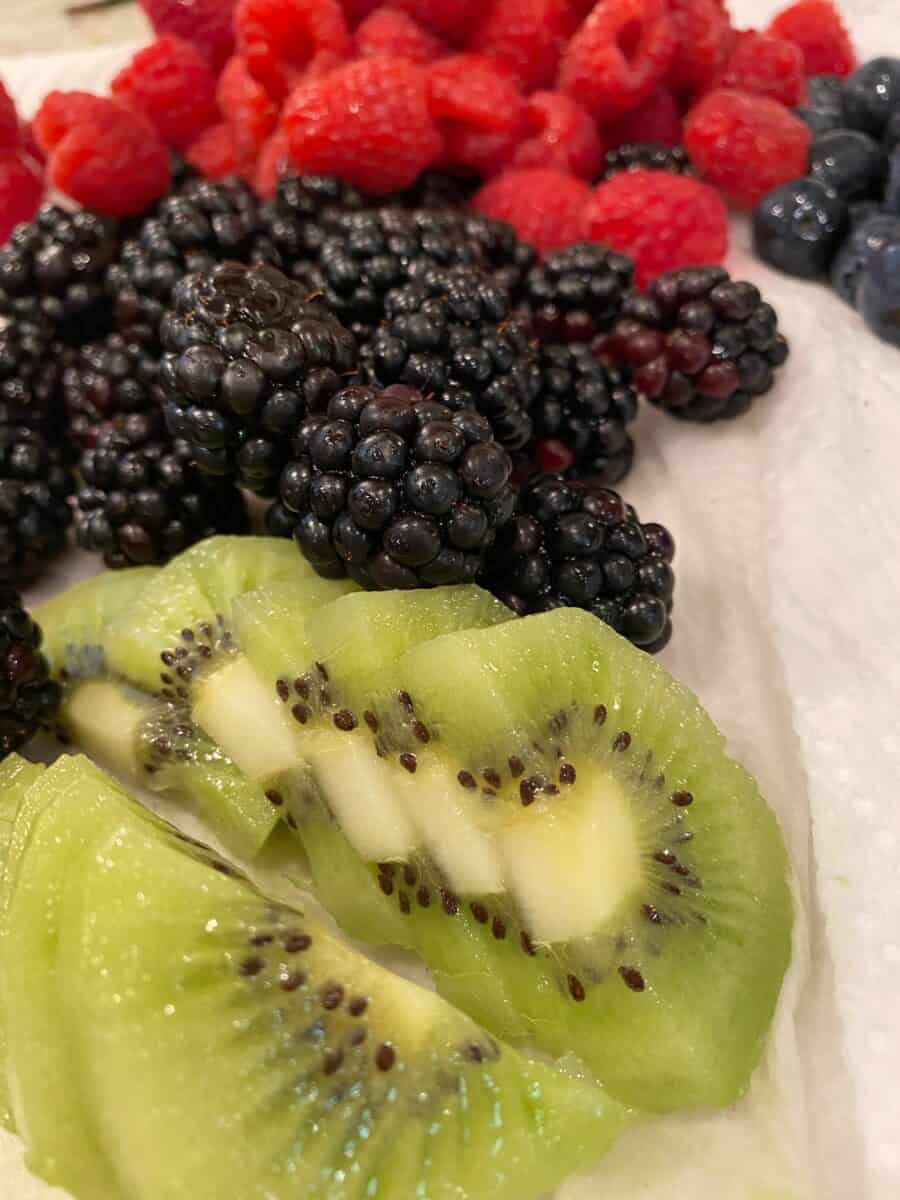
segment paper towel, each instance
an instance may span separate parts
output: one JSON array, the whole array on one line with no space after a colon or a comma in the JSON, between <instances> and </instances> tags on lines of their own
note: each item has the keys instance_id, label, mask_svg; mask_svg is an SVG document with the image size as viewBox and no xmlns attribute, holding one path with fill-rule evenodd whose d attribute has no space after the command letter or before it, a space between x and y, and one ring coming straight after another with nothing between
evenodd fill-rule
<instances>
[{"instance_id":1,"label":"paper towel","mask_svg":"<svg viewBox=\"0 0 900 1200\"><path fill-rule=\"evenodd\" d=\"M637 428L638 463L623 489L645 520L661 520L673 530L678 544L675 637L661 658L674 673L695 688L729 738L730 750L757 775L786 832L802 904L795 955L767 1056L747 1097L728 1111L660 1119L628 1133L595 1172L560 1189L562 1200L842 1200L896 1200L900 1193L900 1037L895 1009L900 996L900 822L891 793L900 773L900 637L896 613L900 599L900 487L896 462L900 436L900 351L877 343L852 312L824 288L780 277L751 258L745 221L735 220L731 270L756 282L777 308L793 350L779 387L739 421L722 427L685 427L655 411L644 411ZM128 53L122 50L0 61L0 74L27 112L51 86L102 88ZM900 48L894 0L848 0L842 7L864 56ZM15 1139L0 1138L0 1194L14 1200L47 1200L60 1195L26 1176ZM40 588L43 594L93 569L91 560L74 553ZM762 26L777 4L734 0L737 22Z\"/></svg>"}]
</instances>

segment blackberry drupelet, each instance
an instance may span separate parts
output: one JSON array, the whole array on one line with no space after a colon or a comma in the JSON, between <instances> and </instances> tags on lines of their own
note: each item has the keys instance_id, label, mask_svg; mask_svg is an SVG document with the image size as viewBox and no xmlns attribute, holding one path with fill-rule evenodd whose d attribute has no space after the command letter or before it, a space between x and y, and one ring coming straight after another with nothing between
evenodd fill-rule
<instances>
[{"instance_id":1,"label":"blackberry drupelet","mask_svg":"<svg viewBox=\"0 0 900 1200\"><path fill-rule=\"evenodd\" d=\"M281 475L278 500L269 512L269 529L276 534L292 533L303 552L319 573L333 578L346 574L368 589L411 588L473 581L498 527L509 518L514 505L509 454L494 440L489 422L469 407L456 412L410 387L395 385L384 390L352 385L332 397L326 414L314 413L301 423L294 441L294 459Z\"/></svg>"},{"instance_id":2,"label":"blackberry drupelet","mask_svg":"<svg viewBox=\"0 0 900 1200\"><path fill-rule=\"evenodd\" d=\"M118 223L86 210L67 212L53 205L46 205L40 209L33 221L17 227L0 253L0 304L17 312L21 304L29 316L42 315L52 322L56 336L76 345L87 336L97 336L109 322L109 307L104 288L104 275L119 251L120 236Z\"/></svg>"},{"instance_id":3,"label":"blackberry drupelet","mask_svg":"<svg viewBox=\"0 0 900 1200\"><path fill-rule=\"evenodd\" d=\"M529 317L534 335L543 341L558 342L588 342L598 333L609 329L620 315L623 301L633 281L633 266L628 258L597 243L584 242L575 244L548 256L528 272L516 297Z\"/></svg>"},{"instance_id":4,"label":"blackberry drupelet","mask_svg":"<svg viewBox=\"0 0 900 1200\"><path fill-rule=\"evenodd\" d=\"M12 589L0 584L0 760L20 748L43 726L52 722L58 709L61 697L59 685L50 678L48 663L40 651L42 637L40 628L23 609L19 595Z\"/></svg>"},{"instance_id":5,"label":"blackberry drupelet","mask_svg":"<svg viewBox=\"0 0 900 1200\"><path fill-rule=\"evenodd\" d=\"M101 554L108 568L163 563L196 542L215 533L243 533L249 527L242 495L230 481L209 479L193 466L190 446L168 434L160 410L119 416L102 427L92 448L84 451L79 468L83 483L76 496L75 529L77 541L84 549Z\"/></svg>"},{"instance_id":6,"label":"blackberry drupelet","mask_svg":"<svg viewBox=\"0 0 900 1200\"><path fill-rule=\"evenodd\" d=\"M631 469L635 445L625 429L637 415L638 395L631 385L628 369L599 362L585 344L544 344L539 347L541 390L529 409L534 427L534 440L529 453L539 471L561 473L599 485L610 485L621 481Z\"/></svg>"},{"instance_id":7,"label":"blackberry drupelet","mask_svg":"<svg viewBox=\"0 0 900 1200\"><path fill-rule=\"evenodd\" d=\"M174 289L173 306L162 323L161 332L165 350L160 373L168 424L173 435L189 442L199 468L211 476L233 476L244 486L260 495L272 495L289 449L290 436L308 412L323 412L329 399L357 369L358 351L354 338L323 304L307 298L306 290L272 267L245 267L236 263L223 263L203 273L188 276Z\"/></svg>"},{"instance_id":8,"label":"blackberry drupelet","mask_svg":"<svg viewBox=\"0 0 900 1200\"><path fill-rule=\"evenodd\" d=\"M674 577L671 566L675 544L664 526L640 523L636 513L616 492L562 479L559 475L539 475L530 480L519 493L517 512L497 535L480 582L520 615L567 606L581 607L596 615L637 645L653 653L662 648L670 637Z\"/></svg>"},{"instance_id":9,"label":"blackberry drupelet","mask_svg":"<svg viewBox=\"0 0 900 1200\"><path fill-rule=\"evenodd\" d=\"M326 175L292 175L283 176L278 183L275 197L261 206L260 217L263 230L281 259L284 269L289 271L294 263L309 254L311 245L316 245L322 234L310 233L311 229L327 228L343 214L371 206L372 201L369 196L334 176Z\"/></svg>"},{"instance_id":10,"label":"blackberry drupelet","mask_svg":"<svg viewBox=\"0 0 900 1200\"><path fill-rule=\"evenodd\" d=\"M684 146L671 146L653 142L636 142L623 144L610 150L605 155L600 178L605 180L622 171L639 170L661 170L680 175L695 175L696 171Z\"/></svg>"},{"instance_id":11,"label":"blackberry drupelet","mask_svg":"<svg viewBox=\"0 0 900 1200\"><path fill-rule=\"evenodd\" d=\"M643 294L633 294L625 303L622 318L595 348L601 357L633 365L633 384L655 404L679 418L705 422L737 417L751 407L754 398L771 390L775 372L788 357L788 343L778 330L777 315L752 283L732 280L721 267L698 267L669 272L654 280Z\"/></svg>"},{"instance_id":12,"label":"blackberry drupelet","mask_svg":"<svg viewBox=\"0 0 900 1200\"><path fill-rule=\"evenodd\" d=\"M101 424L119 415L144 412L162 405L162 393L158 383L159 355L140 344L113 333L102 341L90 343L71 354L62 373L62 389L71 435L82 448L94 446Z\"/></svg>"},{"instance_id":13,"label":"blackberry drupelet","mask_svg":"<svg viewBox=\"0 0 900 1200\"><path fill-rule=\"evenodd\" d=\"M0 425L0 584L24 585L33 582L65 546L67 530L71 522L71 512L67 500L74 490L74 482L65 460L65 452L50 443L36 430L20 426Z\"/></svg>"},{"instance_id":14,"label":"blackberry drupelet","mask_svg":"<svg viewBox=\"0 0 900 1200\"><path fill-rule=\"evenodd\" d=\"M54 343L55 328L52 322L41 314L39 303L15 302L0 297L0 425L24 426L42 433L50 439L61 440L64 426L60 387L60 350Z\"/></svg>"},{"instance_id":15,"label":"blackberry drupelet","mask_svg":"<svg viewBox=\"0 0 900 1200\"><path fill-rule=\"evenodd\" d=\"M383 385L403 382L455 410L465 407L475 408L489 420L498 441L509 450L520 450L531 438L531 420L527 412L540 387L540 371L525 325L514 317L506 290L485 273L465 267L448 270L427 270L418 279L386 295L386 318L363 349L363 362L371 379Z\"/></svg>"},{"instance_id":16,"label":"blackberry drupelet","mask_svg":"<svg viewBox=\"0 0 900 1200\"><path fill-rule=\"evenodd\" d=\"M113 302L116 327L122 332L138 336L149 343L157 333L175 287L185 274L205 269L225 260L249 261L258 259L268 261L277 256L261 232L258 203L250 189L237 178L216 182L188 177L179 190L160 201L152 215L142 222L135 236L126 241L116 262L109 267L105 284Z\"/></svg>"}]
</instances>

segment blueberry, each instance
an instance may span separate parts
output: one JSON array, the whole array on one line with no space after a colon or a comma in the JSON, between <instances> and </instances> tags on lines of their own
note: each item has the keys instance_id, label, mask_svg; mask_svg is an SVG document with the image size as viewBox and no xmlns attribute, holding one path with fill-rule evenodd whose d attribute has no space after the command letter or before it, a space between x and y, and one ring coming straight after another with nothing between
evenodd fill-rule
<instances>
[{"instance_id":1,"label":"blueberry","mask_svg":"<svg viewBox=\"0 0 900 1200\"><path fill-rule=\"evenodd\" d=\"M887 181L884 192L883 201L885 210L891 214L900 215L900 143L890 155Z\"/></svg>"},{"instance_id":2,"label":"blueberry","mask_svg":"<svg viewBox=\"0 0 900 1200\"><path fill-rule=\"evenodd\" d=\"M883 137L883 145L886 152L891 153L900 143L900 104L897 104L886 124Z\"/></svg>"},{"instance_id":3,"label":"blueberry","mask_svg":"<svg viewBox=\"0 0 900 1200\"><path fill-rule=\"evenodd\" d=\"M815 137L810 148L809 174L848 200L880 194L887 171L886 155L880 145L867 134L852 130L840 129Z\"/></svg>"},{"instance_id":4,"label":"blueberry","mask_svg":"<svg viewBox=\"0 0 900 1200\"><path fill-rule=\"evenodd\" d=\"M842 112L843 102L843 80L837 75L823 74L810 77L807 83L807 107L821 109L831 109L837 112Z\"/></svg>"},{"instance_id":5,"label":"blueberry","mask_svg":"<svg viewBox=\"0 0 900 1200\"><path fill-rule=\"evenodd\" d=\"M900 216L884 213L873 216L855 228L846 239L834 259L831 269L831 283L841 298L855 307L861 277L870 259L887 244L900 241Z\"/></svg>"},{"instance_id":6,"label":"blueberry","mask_svg":"<svg viewBox=\"0 0 900 1200\"><path fill-rule=\"evenodd\" d=\"M761 200L753 213L753 237L755 251L762 260L789 274L805 278L815 278L824 274L845 233L848 221L848 210L844 200L816 179L806 178L777 187Z\"/></svg>"},{"instance_id":7,"label":"blueberry","mask_svg":"<svg viewBox=\"0 0 900 1200\"><path fill-rule=\"evenodd\" d=\"M900 102L900 58L879 57L863 65L850 75L844 84L843 101L845 115L849 126L877 137L882 135L889 119Z\"/></svg>"},{"instance_id":8,"label":"blueberry","mask_svg":"<svg viewBox=\"0 0 900 1200\"><path fill-rule=\"evenodd\" d=\"M870 258L863 271L858 294L858 307L865 321L878 337L900 347L900 239L885 245Z\"/></svg>"}]
</instances>

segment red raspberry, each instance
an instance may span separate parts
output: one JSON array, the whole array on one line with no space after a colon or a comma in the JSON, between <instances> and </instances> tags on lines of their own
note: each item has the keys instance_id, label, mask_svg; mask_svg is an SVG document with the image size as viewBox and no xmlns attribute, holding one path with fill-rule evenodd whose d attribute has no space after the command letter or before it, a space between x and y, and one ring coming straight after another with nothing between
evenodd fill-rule
<instances>
[{"instance_id":1,"label":"red raspberry","mask_svg":"<svg viewBox=\"0 0 900 1200\"><path fill-rule=\"evenodd\" d=\"M124 111L121 106L107 98L96 96L90 93L75 91L69 92L51 91L45 97L31 124L39 146L47 154L51 153L62 139L77 125L89 121L97 125L105 126L119 122Z\"/></svg>"},{"instance_id":2,"label":"red raspberry","mask_svg":"<svg viewBox=\"0 0 900 1200\"><path fill-rule=\"evenodd\" d=\"M582 239L585 207L592 195L586 182L560 171L539 169L505 171L478 191L472 201L472 207L490 217L508 222L515 230L519 238L529 243L542 254L563 247Z\"/></svg>"},{"instance_id":3,"label":"red raspberry","mask_svg":"<svg viewBox=\"0 0 900 1200\"><path fill-rule=\"evenodd\" d=\"M415 18L418 22L446 39L454 45L462 45L483 12L484 0L391 0L391 7L399 8Z\"/></svg>"},{"instance_id":4,"label":"red raspberry","mask_svg":"<svg viewBox=\"0 0 900 1200\"><path fill-rule=\"evenodd\" d=\"M184 39L194 45L207 61L214 71L218 71L233 51L234 44L233 17L236 0L138 0L157 35L171 34Z\"/></svg>"},{"instance_id":5,"label":"red raspberry","mask_svg":"<svg viewBox=\"0 0 900 1200\"><path fill-rule=\"evenodd\" d=\"M517 148L526 135L524 122L517 127L504 132L486 131L453 122L443 122L441 129L443 148L438 160L434 165L442 169L475 174L485 178L490 178L510 165Z\"/></svg>"},{"instance_id":6,"label":"red raspberry","mask_svg":"<svg viewBox=\"0 0 900 1200\"><path fill-rule=\"evenodd\" d=\"M676 50L668 72L668 83L678 91L688 91L707 87L726 59L733 39L733 33L727 11L722 0L669 0L670 13L676 36Z\"/></svg>"},{"instance_id":7,"label":"red raspberry","mask_svg":"<svg viewBox=\"0 0 900 1200\"><path fill-rule=\"evenodd\" d=\"M276 100L282 99L299 80L317 52L328 51L339 58L348 58L353 50L352 41L338 0L239 0L235 16L235 27L239 50L244 55L250 72Z\"/></svg>"},{"instance_id":8,"label":"red raspberry","mask_svg":"<svg viewBox=\"0 0 900 1200\"><path fill-rule=\"evenodd\" d=\"M717 90L707 94L686 118L684 143L690 157L703 176L720 189L736 205L751 207L769 191L780 184L805 175L811 133L806 125L777 101L736 91Z\"/></svg>"},{"instance_id":9,"label":"red raspberry","mask_svg":"<svg viewBox=\"0 0 900 1200\"><path fill-rule=\"evenodd\" d=\"M578 21L568 0L493 0L486 18L476 29L467 44L470 50L496 58L508 67L524 90L552 87L556 79L561 56L567 42L576 29Z\"/></svg>"},{"instance_id":10,"label":"red raspberry","mask_svg":"<svg viewBox=\"0 0 900 1200\"><path fill-rule=\"evenodd\" d=\"M358 56L363 58L386 57L403 57L421 65L435 61L450 51L446 43L402 11L384 8L375 11L360 24L356 32L355 41Z\"/></svg>"},{"instance_id":11,"label":"red raspberry","mask_svg":"<svg viewBox=\"0 0 900 1200\"><path fill-rule=\"evenodd\" d=\"M355 28L365 19L382 6L383 0L342 0L342 6L347 23L351 28Z\"/></svg>"},{"instance_id":12,"label":"red raspberry","mask_svg":"<svg viewBox=\"0 0 900 1200\"><path fill-rule=\"evenodd\" d=\"M167 144L183 150L207 127L218 119L215 94L216 84L212 72L201 54L188 42L167 34L136 53L128 64L113 79L109 89L119 102L142 113L149 118Z\"/></svg>"},{"instance_id":13,"label":"red raspberry","mask_svg":"<svg viewBox=\"0 0 900 1200\"><path fill-rule=\"evenodd\" d=\"M797 107L806 96L806 79L801 51L788 40L768 34L749 30L740 32L733 48L721 72L715 79L714 87L740 91L770 97L790 108Z\"/></svg>"},{"instance_id":14,"label":"red raspberry","mask_svg":"<svg viewBox=\"0 0 900 1200\"><path fill-rule=\"evenodd\" d=\"M426 71L403 59L366 59L338 68L324 78L300 85L289 98L283 115L294 164L307 172L332 173L366 191L381 193L405 189L437 157L442 143L429 109Z\"/></svg>"},{"instance_id":15,"label":"red raspberry","mask_svg":"<svg viewBox=\"0 0 900 1200\"><path fill-rule=\"evenodd\" d=\"M637 286L642 287L664 271L685 266L721 263L728 249L728 226L726 209L717 192L711 187L694 179L661 171L620 172L595 189L586 208L585 231L588 238L600 241L634 260Z\"/></svg>"},{"instance_id":16,"label":"red raspberry","mask_svg":"<svg viewBox=\"0 0 900 1200\"><path fill-rule=\"evenodd\" d=\"M225 121L206 128L184 151L184 160L208 179L221 179L239 173L241 166L235 143L232 127Z\"/></svg>"},{"instance_id":17,"label":"red raspberry","mask_svg":"<svg viewBox=\"0 0 900 1200\"><path fill-rule=\"evenodd\" d=\"M40 204L44 189L43 178L36 164L23 155L5 153L0 158L0 245L4 244L17 224L31 220Z\"/></svg>"},{"instance_id":18,"label":"red raspberry","mask_svg":"<svg viewBox=\"0 0 900 1200\"><path fill-rule=\"evenodd\" d=\"M682 125L680 110L675 97L669 88L664 86L659 88L642 104L613 124L606 127L604 133L610 147L635 142L651 142L669 146L681 145Z\"/></svg>"},{"instance_id":19,"label":"red raspberry","mask_svg":"<svg viewBox=\"0 0 900 1200\"><path fill-rule=\"evenodd\" d=\"M527 132L513 152L511 164L518 168L540 167L563 171L592 182L599 174L605 151L604 143L593 119L567 95L559 92L539 91L530 96L526 105L525 120Z\"/></svg>"},{"instance_id":20,"label":"red raspberry","mask_svg":"<svg viewBox=\"0 0 900 1200\"><path fill-rule=\"evenodd\" d=\"M115 120L87 120L76 125L56 145L49 162L49 180L58 189L81 204L102 214L116 217L140 214L153 202L168 191L171 183L169 153L151 123L140 114L122 109L122 116Z\"/></svg>"},{"instance_id":21,"label":"red raspberry","mask_svg":"<svg viewBox=\"0 0 900 1200\"><path fill-rule=\"evenodd\" d=\"M524 115L524 101L518 88L504 68L486 56L471 54L458 54L434 64L428 71L429 106L433 117L440 122L451 121L487 131L508 131L520 125Z\"/></svg>"},{"instance_id":22,"label":"red raspberry","mask_svg":"<svg viewBox=\"0 0 900 1200\"><path fill-rule=\"evenodd\" d=\"M259 197L267 200L274 197L279 179L291 166L289 142L285 130L279 127L268 139L259 156L253 181L254 190Z\"/></svg>"},{"instance_id":23,"label":"red raspberry","mask_svg":"<svg viewBox=\"0 0 900 1200\"><path fill-rule=\"evenodd\" d=\"M20 136L19 121L15 105L0 79L0 153L14 149L20 143Z\"/></svg>"},{"instance_id":24,"label":"red raspberry","mask_svg":"<svg viewBox=\"0 0 900 1200\"><path fill-rule=\"evenodd\" d=\"M219 107L232 132L235 152L242 171L248 171L255 161L264 143L275 127L278 117L278 108L265 89L250 73L244 59L236 54L227 63L219 78L217 96Z\"/></svg>"},{"instance_id":25,"label":"red raspberry","mask_svg":"<svg viewBox=\"0 0 900 1200\"><path fill-rule=\"evenodd\" d=\"M803 55L806 75L810 76L820 74L833 74L844 77L850 74L856 66L856 55L849 35L834 4L829 0L799 0L774 18L769 27L770 32L795 44Z\"/></svg>"},{"instance_id":26,"label":"red raspberry","mask_svg":"<svg viewBox=\"0 0 900 1200\"><path fill-rule=\"evenodd\" d=\"M20 126L20 142L21 152L35 161L38 165L43 165L46 161L46 153L39 143L34 130L33 122L23 122Z\"/></svg>"},{"instance_id":27,"label":"red raspberry","mask_svg":"<svg viewBox=\"0 0 900 1200\"><path fill-rule=\"evenodd\" d=\"M600 0L570 42L561 62L560 87L600 120L606 120L630 111L650 95L663 79L675 52L675 35L666 0Z\"/></svg>"}]
</instances>

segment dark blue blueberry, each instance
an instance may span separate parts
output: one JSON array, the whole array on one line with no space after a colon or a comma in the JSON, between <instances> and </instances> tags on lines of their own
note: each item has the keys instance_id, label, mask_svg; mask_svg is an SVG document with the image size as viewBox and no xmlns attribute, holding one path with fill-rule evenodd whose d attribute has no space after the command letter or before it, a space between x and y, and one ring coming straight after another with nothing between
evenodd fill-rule
<instances>
[{"instance_id":1,"label":"dark blue blueberry","mask_svg":"<svg viewBox=\"0 0 900 1200\"><path fill-rule=\"evenodd\" d=\"M849 127L868 133L876 137L881 137L890 118L900 102L900 59L891 57L879 57L863 65L850 75L844 83L843 96L844 113Z\"/></svg>"},{"instance_id":2,"label":"dark blue blueberry","mask_svg":"<svg viewBox=\"0 0 900 1200\"><path fill-rule=\"evenodd\" d=\"M863 272L872 256L880 251L887 243L900 242L900 216L882 213L873 216L855 228L846 239L834 259L831 269L831 284L844 301L852 306L856 306L858 289Z\"/></svg>"},{"instance_id":3,"label":"dark blue blueberry","mask_svg":"<svg viewBox=\"0 0 900 1200\"><path fill-rule=\"evenodd\" d=\"M843 104L843 81L841 77L830 74L823 74L810 77L807 83L807 107L821 109L829 109L842 114Z\"/></svg>"},{"instance_id":4,"label":"dark blue blueberry","mask_svg":"<svg viewBox=\"0 0 900 1200\"><path fill-rule=\"evenodd\" d=\"M761 200L753 213L753 238L755 251L762 260L789 274L804 278L816 278L824 274L845 233L848 222L848 210L844 200L817 180L806 178L777 187Z\"/></svg>"},{"instance_id":5,"label":"dark blue blueberry","mask_svg":"<svg viewBox=\"0 0 900 1200\"><path fill-rule=\"evenodd\" d=\"M900 214L900 145L899 143L890 156L887 182L885 188L883 198L884 209L889 213L896 215Z\"/></svg>"},{"instance_id":6,"label":"dark blue blueberry","mask_svg":"<svg viewBox=\"0 0 900 1200\"><path fill-rule=\"evenodd\" d=\"M815 137L810 148L809 174L848 200L880 195L887 172L887 158L879 143L867 134L855 130L839 129Z\"/></svg>"},{"instance_id":7,"label":"dark blue blueberry","mask_svg":"<svg viewBox=\"0 0 900 1200\"><path fill-rule=\"evenodd\" d=\"M883 138L883 145L886 152L891 153L900 143L900 104L898 104L889 118L885 127Z\"/></svg>"},{"instance_id":8,"label":"dark blue blueberry","mask_svg":"<svg viewBox=\"0 0 900 1200\"><path fill-rule=\"evenodd\" d=\"M863 272L858 294L858 307L865 321L878 337L900 347L900 240L886 245L869 259Z\"/></svg>"}]
</instances>

